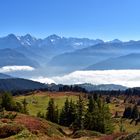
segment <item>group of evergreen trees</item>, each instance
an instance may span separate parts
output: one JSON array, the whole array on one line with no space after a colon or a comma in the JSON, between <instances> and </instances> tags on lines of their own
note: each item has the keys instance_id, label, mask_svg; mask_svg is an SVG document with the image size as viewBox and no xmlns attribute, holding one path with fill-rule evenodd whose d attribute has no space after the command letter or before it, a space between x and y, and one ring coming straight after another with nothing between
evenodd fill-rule
<instances>
[{"instance_id":1,"label":"group of evergreen trees","mask_svg":"<svg viewBox=\"0 0 140 140\"><path fill-rule=\"evenodd\" d=\"M134 104L133 108L130 106L126 107L123 114L123 118L134 119L132 120L139 119L140 115L140 113L136 104L135 106Z\"/></svg>"},{"instance_id":2,"label":"group of evergreen trees","mask_svg":"<svg viewBox=\"0 0 140 140\"><path fill-rule=\"evenodd\" d=\"M9 93L6 92L4 93L0 96L0 112L4 110L11 111L15 111L27 114L28 113L27 106L27 102L25 98L22 102L23 103L17 102L16 103L13 99L12 95Z\"/></svg>"},{"instance_id":3,"label":"group of evergreen trees","mask_svg":"<svg viewBox=\"0 0 140 140\"><path fill-rule=\"evenodd\" d=\"M90 95L87 100L89 101L87 101L83 100L83 96L79 96L79 98L77 102L76 103L71 100L69 102L69 99L67 98L62 109L60 110L58 110L58 108L55 104L53 99L50 99L47 110L46 116L45 116L47 120L57 123L61 125L66 126L72 128L74 132L77 130L85 129L90 130L98 131L99 132L108 134L113 132L113 125L111 116L108 106L100 97L96 96L97 97ZM38 115L40 115L39 113Z\"/></svg>"}]
</instances>

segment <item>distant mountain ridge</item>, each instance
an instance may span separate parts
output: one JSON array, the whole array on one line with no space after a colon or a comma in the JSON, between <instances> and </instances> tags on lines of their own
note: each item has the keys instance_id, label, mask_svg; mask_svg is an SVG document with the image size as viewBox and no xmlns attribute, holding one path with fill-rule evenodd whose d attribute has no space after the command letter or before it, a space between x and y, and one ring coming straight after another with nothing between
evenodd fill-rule
<instances>
[{"instance_id":1,"label":"distant mountain ridge","mask_svg":"<svg viewBox=\"0 0 140 140\"><path fill-rule=\"evenodd\" d=\"M57 84L59 85L53 84L45 84L34 81L21 78L6 77L5 78L1 77L1 73L0 75L0 91L12 91L10 92L16 91L33 90L44 90L55 91L59 91L59 87L60 88L67 85ZM120 85L107 84L105 85L100 85L84 84L79 84L77 85L71 85L73 86L77 86L83 88L87 91L89 91L87 92L100 90L104 91L119 90L125 90L128 88Z\"/></svg>"},{"instance_id":2,"label":"distant mountain ridge","mask_svg":"<svg viewBox=\"0 0 140 140\"><path fill-rule=\"evenodd\" d=\"M39 66L38 62L37 62L34 60L33 60L26 56L24 54L12 49L8 48L6 49L0 49L0 65L1 67L5 66L18 65L22 66L23 65L28 65L34 67L35 67Z\"/></svg>"},{"instance_id":3,"label":"distant mountain ridge","mask_svg":"<svg viewBox=\"0 0 140 140\"><path fill-rule=\"evenodd\" d=\"M92 65L86 68L86 70L108 70L112 69L116 70L125 69L140 69L140 53L132 53L130 54L114 58L111 58L100 62Z\"/></svg>"},{"instance_id":4,"label":"distant mountain ridge","mask_svg":"<svg viewBox=\"0 0 140 140\"><path fill-rule=\"evenodd\" d=\"M37 82L25 79L17 78L8 78L4 79L0 79L0 91L16 91L20 90L18 91L27 90L34 90L43 89L47 89L47 85Z\"/></svg>"},{"instance_id":5,"label":"distant mountain ridge","mask_svg":"<svg viewBox=\"0 0 140 140\"><path fill-rule=\"evenodd\" d=\"M96 69L100 69L99 64L103 62L105 66L101 66L101 69L109 69L113 68L120 69L124 69L129 68L128 63L124 64L127 61L131 62L131 66L133 62L133 57L124 57L130 54L140 53L140 41L133 41L124 42L118 39L115 39L111 41L105 42L99 39L77 38L72 37L68 38L59 36L54 34L47 37L43 39L33 37L29 34L22 36L17 36L13 34L9 34L8 36L0 38L0 67L6 66L17 65L25 65L30 66L35 68L34 72L30 73L30 75L35 76L41 74L52 76L56 75L60 75L64 74L78 70L90 69L91 66L96 65ZM133 69L138 68L139 63L132 66ZM121 58L125 60L125 61L120 61ZM114 64L118 63L117 68ZM139 59L138 56L135 61ZM107 66L109 63L110 67Z\"/></svg>"},{"instance_id":6,"label":"distant mountain ridge","mask_svg":"<svg viewBox=\"0 0 140 140\"><path fill-rule=\"evenodd\" d=\"M54 34L47 37L43 39L40 38L38 39L34 37L29 34L27 34L23 36L17 36L13 34L9 34L9 35L0 38L0 48L9 48L26 47L48 47L53 46L53 47L57 46L62 47L61 45L65 45L65 47L69 47L69 46L74 49L84 48L85 47L101 43L104 43L104 41L99 39L93 40L95 39L81 38L77 38L69 37L71 38L61 37L59 36Z\"/></svg>"},{"instance_id":7,"label":"distant mountain ridge","mask_svg":"<svg viewBox=\"0 0 140 140\"><path fill-rule=\"evenodd\" d=\"M119 85L112 84L108 84L94 85L86 83L84 84L79 84L77 85L83 88L90 92L91 91L99 91L97 90L105 91L118 90L126 90L127 88L127 87Z\"/></svg>"},{"instance_id":8,"label":"distant mountain ridge","mask_svg":"<svg viewBox=\"0 0 140 140\"><path fill-rule=\"evenodd\" d=\"M78 49L87 47L91 45L100 44L98 43L103 43L103 41L98 39L96 40L94 40L86 38L71 38L61 37L54 34L55 35L51 35L43 39L39 39L34 37L29 34L28 34L24 36L17 36L13 34L9 34L9 35L0 38L0 54L2 54L0 57L0 66L19 65L26 65L34 67L38 67L38 69L42 69L43 68L39 66L42 66L46 68L47 63L55 56L66 52L71 52Z\"/></svg>"},{"instance_id":9,"label":"distant mountain ridge","mask_svg":"<svg viewBox=\"0 0 140 140\"><path fill-rule=\"evenodd\" d=\"M86 48L76 50L72 52L69 52L58 55L52 58L50 62L48 64L53 67L56 66L63 69L64 67L65 71L67 71L71 70L71 71L87 69L91 66L99 63L102 62L114 59L118 57L122 57L126 55L138 53L140 53L140 41L132 41L128 42L121 42L113 43L109 42L101 44L94 45ZM129 67L130 66L124 65L123 69L125 69ZM115 66L115 60L113 64L112 62L112 68L114 64ZM125 59L126 63L130 60ZM118 64L118 68L117 69L121 68ZM120 61L120 65L121 67L121 63ZM138 58L137 62L139 60ZM106 64L105 62L104 66ZM105 67L104 71L106 69ZM131 62L133 61L132 59ZM111 66L108 68L109 69ZM134 66L133 68L135 68Z\"/></svg>"}]
</instances>

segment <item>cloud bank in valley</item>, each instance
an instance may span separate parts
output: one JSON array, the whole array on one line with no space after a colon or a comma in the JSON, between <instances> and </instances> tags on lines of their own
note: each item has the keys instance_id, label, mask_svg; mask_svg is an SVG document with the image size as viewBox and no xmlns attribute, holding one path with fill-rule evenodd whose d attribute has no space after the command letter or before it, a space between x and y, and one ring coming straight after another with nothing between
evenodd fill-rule
<instances>
[{"instance_id":1,"label":"cloud bank in valley","mask_svg":"<svg viewBox=\"0 0 140 140\"><path fill-rule=\"evenodd\" d=\"M135 87L140 86L140 70L104 70L100 71L76 71L66 75L62 76L50 77L52 78L41 77L37 79L33 79L44 83L51 83L51 82L59 84L74 84L89 83L97 85L100 84L116 84L125 86L130 87Z\"/></svg>"},{"instance_id":2,"label":"cloud bank in valley","mask_svg":"<svg viewBox=\"0 0 140 140\"><path fill-rule=\"evenodd\" d=\"M45 77L39 76L41 77L35 78L31 78L31 80L36 81L43 83L51 84L52 83L56 83L53 79Z\"/></svg>"},{"instance_id":3,"label":"cloud bank in valley","mask_svg":"<svg viewBox=\"0 0 140 140\"><path fill-rule=\"evenodd\" d=\"M13 65L15 66L5 66L0 68L0 73L5 73L19 71L32 71L35 69L33 67L27 66L19 66Z\"/></svg>"}]
</instances>

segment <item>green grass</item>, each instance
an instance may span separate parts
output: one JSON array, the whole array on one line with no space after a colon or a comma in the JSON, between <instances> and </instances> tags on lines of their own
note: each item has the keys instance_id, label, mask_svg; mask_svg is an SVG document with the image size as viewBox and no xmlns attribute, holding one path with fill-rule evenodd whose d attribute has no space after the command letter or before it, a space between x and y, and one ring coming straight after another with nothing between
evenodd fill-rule
<instances>
[{"instance_id":1,"label":"green grass","mask_svg":"<svg viewBox=\"0 0 140 140\"><path fill-rule=\"evenodd\" d=\"M74 95L75 94L70 95L65 94L60 96L59 93L53 94L53 96L48 96L51 94L47 92L42 93L44 94L36 94L25 96L18 96L14 97L15 100L19 102L21 102L25 97L28 103L27 107L30 115L35 116L36 116L39 111L43 112L41 113L46 113L47 106L50 99L50 98L54 98L55 104L60 109L62 108L67 97L70 101L72 99L75 103L78 99L78 96ZM123 124L125 128L126 132L138 132L136 131L140 130L140 126L139 124L135 126L134 122L133 124L128 123L131 121L129 120L123 120ZM124 111L124 107L126 107L122 104L123 105L118 105L118 103L110 103L109 106L111 113L113 113L113 114L117 111L122 112ZM115 132L120 132L120 126L119 128L120 122L120 118L114 118L113 120L115 128Z\"/></svg>"},{"instance_id":2,"label":"green grass","mask_svg":"<svg viewBox=\"0 0 140 140\"><path fill-rule=\"evenodd\" d=\"M132 120L128 119L123 119L123 126L125 130L125 132L130 133L140 131L140 125L139 122L136 126L134 121L131 125L130 122ZM115 132L119 132L120 130L120 118L116 118L115 120L114 118Z\"/></svg>"},{"instance_id":3,"label":"green grass","mask_svg":"<svg viewBox=\"0 0 140 140\"><path fill-rule=\"evenodd\" d=\"M60 109L62 108L67 97L70 101L72 99L75 103L78 98L78 96L73 95L69 96L67 95L61 96L57 96L57 93L56 96L51 97L47 95L47 92L46 94L34 95L23 96L19 96L15 97L15 101L21 102L25 97L28 103L27 108L29 110L29 114L35 116L36 116L36 115L40 110L42 113L46 113L47 106L50 99L50 98L54 98L55 104Z\"/></svg>"}]
</instances>

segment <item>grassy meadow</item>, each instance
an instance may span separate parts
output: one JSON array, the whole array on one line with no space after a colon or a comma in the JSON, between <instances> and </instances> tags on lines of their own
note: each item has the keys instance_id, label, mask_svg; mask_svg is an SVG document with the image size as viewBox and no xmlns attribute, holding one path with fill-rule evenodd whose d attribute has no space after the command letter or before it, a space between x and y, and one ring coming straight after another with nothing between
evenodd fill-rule
<instances>
[{"instance_id":1,"label":"grassy meadow","mask_svg":"<svg viewBox=\"0 0 140 140\"><path fill-rule=\"evenodd\" d=\"M47 106L50 99L51 98L53 98L55 102L55 105L59 107L57 108L61 109L63 106L66 99L67 97L70 101L71 100L75 102L77 101L78 97L78 92L77 95L75 94L67 93L63 94L65 93L58 93L60 94L56 93L44 92L42 93L37 93L25 96L16 96L15 99L16 101L21 102L22 102L24 98L26 99L28 104L27 107L29 111L29 114L33 116L36 116L39 111L43 112L41 113L46 113Z\"/></svg>"},{"instance_id":2,"label":"grassy meadow","mask_svg":"<svg viewBox=\"0 0 140 140\"><path fill-rule=\"evenodd\" d=\"M51 98L53 98L55 102L55 105L60 109L62 108L66 99L67 98L75 102L79 99L78 98L79 93L75 93L69 92L65 93L65 92L60 93L50 92L41 92L37 93L34 93L29 95L23 96L15 96L14 99L19 102L23 102L22 101L25 97L28 103L27 107L29 112L29 115L34 116L36 116L39 111L43 113L46 113L47 106L50 99ZM111 112L114 116L116 111L120 113L118 114L122 116L125 106L121 99L120 98L117 102L109 103L110 112ZM123 124L122 124L125 130L125 132L138 132L136 131L140 130L140 125L135 125L135 123L130 124L130 121L132 120L124 119L123 120ZM120 118L113 118L113 121L115 128L114 132L120 132Z\"/></svg>"}]
</instances>

